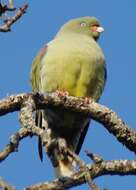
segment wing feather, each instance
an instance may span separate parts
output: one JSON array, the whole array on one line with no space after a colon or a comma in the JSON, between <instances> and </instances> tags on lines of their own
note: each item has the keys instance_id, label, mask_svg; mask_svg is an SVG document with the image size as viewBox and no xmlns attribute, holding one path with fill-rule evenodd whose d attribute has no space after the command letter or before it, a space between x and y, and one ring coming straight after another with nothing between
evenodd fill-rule
<instances>
[{"instance_id":1,"label":"wing feather","mask_svg":"<svg viewBox=\"0 0 136 190\"><path fill-rule=\"evenodd\" d=\"M34 60L33 63L31 71L31 80L33 91L39 92L40 89L39 88L40 83L41 79L40 80L41 75L40 77L41 62L43 58L46 54L48 47L46 44L40 51ZM36 126L42 128L42 112L40 111L36 111L35 118L35 120ZM42 162L43 159L42 144L41 138L39 136L38 143L38 148L39 156Z\"/></svg>"},{"instance_id":2,"label":"wing feather","mask_svg":"<svg viewBox=\"0 0 136 190\"><path fill-rule=\"evenodd\" d=\"M39 84L41 79L40 78L40 74L41 64L40 64L44 56L46 55L48 47L46 44L40 51L37 55L33 62L31 72L31 80L33 91L39 91Z\"/></svg>"}]
</instances>

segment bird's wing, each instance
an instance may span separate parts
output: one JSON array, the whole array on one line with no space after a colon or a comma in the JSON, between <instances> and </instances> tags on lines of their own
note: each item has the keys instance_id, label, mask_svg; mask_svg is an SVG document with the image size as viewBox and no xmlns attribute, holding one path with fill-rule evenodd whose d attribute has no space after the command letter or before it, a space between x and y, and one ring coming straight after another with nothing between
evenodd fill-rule
<instances>
[{"instance_id":1,"label":"bird's wing","mask_svg":"<svg viewBox=\"0 0 136 190\"><path fill-rule=\"evenodd\" d=\"M89 127L90 123L91 120L88 120L88 121L84 127L85 128L80 131L79 132L77 136L78 143L77 143L75 151L78 155L82 146L86 135ZM106 65L104 62L104 81L103 88L101 88L101 92L102 90L103 92L104 88L107 78L107 72Z\"/></svg>"},{"instance_id":2,"label":"bird's wing","mask_svg":"<svg viewBox=\"0 0 136 190\"><path fill-rule=\"evenodd\" d=\"M76 146L75 153L78 154L79 154L80 151L84 141L86 135L89 127L90 121L90 119L86 124L83 130L82 131L81 130L79 135L78 139L79 137L78 142Z\"/></svg>"},{"instance_id":3,"label":"bird's wing","mask_svg":"<svg viewBox=\"0 0 136 190\"><path fill-rule=\"evenodd\" d=\"M31 73L31 80L33 91L38 92L39 92L39 88L40 82L41 81L40 76L41 62L47 51L48 47L46 44L40 51L36 57L33 62ZM36 125L37 126L41 128L42 128L42 112L40 111L36 111L35 117L35 121ZM40 137L38 140L38 150L41 161L43 160L42 144L41 139Z\"/></svg>"},{"instance_id":4,"label":"bird's wing","mask_svg":"<svg viewBox=\"0 0 136 190\"><path fill-rule=\"evenodd\" d=\"M31 72L31 80L33 91L39 91L39 86L40 80L41 82L40 76L41 62L43 58L46 54L47 53L48 45L45 45L40 51L37 55L33 62Z\"/></svg>"},{"instance_id":5,"label":"bird's wing","mask_svg":"<svg viewBox=\"0 0 136 190\"><path fill-rule=\"evenodd\" d=\"M40 111L36 111L35 118L35 120L36 126L42 128L42 112ZM38 139L38 149L40 160L43 161L43 156L42 143L40 136Z\"/></svg>"}]
</instances>

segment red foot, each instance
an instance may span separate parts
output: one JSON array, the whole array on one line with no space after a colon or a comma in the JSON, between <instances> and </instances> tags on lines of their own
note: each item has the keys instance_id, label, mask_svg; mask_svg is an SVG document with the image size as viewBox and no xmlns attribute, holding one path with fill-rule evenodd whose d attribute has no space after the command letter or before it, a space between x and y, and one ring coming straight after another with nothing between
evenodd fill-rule
<instances>
[{"instance_id":1,"label":"red foot","mask_svg":"<svg viewBox=\"0 0 136 190\"><path fill-rule=\"evenodd\" d=\"M86 104L88 104L92 102L92 99L89 97L85 97L84 99Z\"/></svg>"},{"instance_id":2,"label":"red foot","mask_svg":"<svg viewBox=\"0 0 136 190\"><path fill-rule=\"evenodd\" d=\"M55 93L59 96L68 96L69 94L69 92L67 91L60 90L56 90L56 92Z\"/></svg>"}]
</instances>

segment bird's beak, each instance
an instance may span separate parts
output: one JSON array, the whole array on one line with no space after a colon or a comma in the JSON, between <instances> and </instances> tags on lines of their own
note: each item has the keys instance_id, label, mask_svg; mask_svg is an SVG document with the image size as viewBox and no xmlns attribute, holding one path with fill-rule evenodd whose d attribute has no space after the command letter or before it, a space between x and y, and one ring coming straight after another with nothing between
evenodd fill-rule
<instances>
[{"instance_id":1,"label":"bird's beak","mask_svg":"<svg viewBox=\"0 0 136 190\"><path fill-rule=\"evenodd\" d=\"M97 26L96 32L100 33L104 32L104 28L99 26L98 28Z\"/></svg>"}]
</instances>

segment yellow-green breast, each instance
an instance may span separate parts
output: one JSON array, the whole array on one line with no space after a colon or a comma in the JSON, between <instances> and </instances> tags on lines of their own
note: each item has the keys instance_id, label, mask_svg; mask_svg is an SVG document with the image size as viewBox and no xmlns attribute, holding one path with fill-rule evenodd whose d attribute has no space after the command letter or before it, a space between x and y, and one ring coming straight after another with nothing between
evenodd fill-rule
<instances>
[{"instance_id":1,"label":"yellow-green breast","mask_svg":"<svg viewBox=\"0 0 136 190\"><path fill-rule=\"evenodd\" d=\"M104 86L105 80L105 69L104 58L103 54L101 50L95 41L87 36L83 36L80 34L68 34L70 35L58 37L48 44L47 50L46 52L38 64L40 64L39 74L41 79L41 82L39 88L40 92L52 92L57 90L61 90L68 91L70 95L80 97L91 97L98 100L102 92Z\"/></svg>"}]
</instances>

